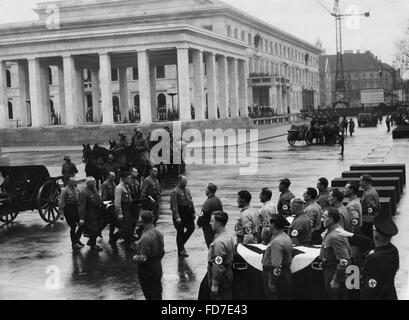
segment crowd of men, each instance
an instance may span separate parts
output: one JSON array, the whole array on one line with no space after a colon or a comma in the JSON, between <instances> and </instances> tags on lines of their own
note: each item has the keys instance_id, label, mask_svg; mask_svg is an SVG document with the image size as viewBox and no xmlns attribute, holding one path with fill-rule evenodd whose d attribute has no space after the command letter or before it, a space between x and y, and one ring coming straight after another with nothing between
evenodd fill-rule
<instances>
[{"instance_id":1,"label":"crowd of men","mask_svg":"<svg viewBox=\"0 0 409 320\"><path fill-rule=\"evenodd\" d=\"M269 106L255 104L253 105L248 107L248 114L250 118L255 118L255 119L259 118L263 118L276 116L278 115L275 109Z\"/></svg>"}]
</instances>

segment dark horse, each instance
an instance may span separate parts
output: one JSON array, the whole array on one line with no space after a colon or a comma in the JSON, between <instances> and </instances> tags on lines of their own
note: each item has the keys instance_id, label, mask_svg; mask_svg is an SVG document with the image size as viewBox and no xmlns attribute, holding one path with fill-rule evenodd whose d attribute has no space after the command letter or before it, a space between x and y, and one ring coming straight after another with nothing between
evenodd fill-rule
<instances>
[{"instance_id":1,"label":"dark horse","mask_svg":"<svg viewBox=\"0 0 409 320\"><path fill-rule=\"evenodd\" d=\"M105 168L104 163L108 160L109 151L106 149L95 144L94 149L91 149L91 147L88 143L87 145L83 144L83 161L85 164L85 172L87 177L94 177L96 181L98 189L99 187L99 183L104 183L104 176Z\"/></svg>"}]
</instances>

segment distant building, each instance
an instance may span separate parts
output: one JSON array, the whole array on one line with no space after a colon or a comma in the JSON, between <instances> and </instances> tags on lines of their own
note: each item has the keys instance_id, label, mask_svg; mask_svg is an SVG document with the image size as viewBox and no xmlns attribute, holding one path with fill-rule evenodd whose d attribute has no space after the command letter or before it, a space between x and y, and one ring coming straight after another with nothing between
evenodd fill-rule
<instances>
[{"instance_id":1,"label":"distant building","mask_svg":"<svg viewBox=\"0 0 409 320\"><path fill-rule=\"evenodd\" d=\"M322 48L322 43L318 38L316 45L318 48L322 49L323 55L319 57L319 68L320 90L320 108L326 108L332 105L332 87L331 68L329 59L326 55L325 49Z\"/></svg>"},{"instance_id":2,"label":"distant building","mask_svg":"<svg viewBox=\"0 0 409 320\"><path fill-rule=\"evenodd\" d=\"M346 97L350 104L350 107L357 107L361 106L361 90L374 89L384 89L384 102L387 104L397 103L398 97L396 90L401 82L399 72L389 65L380 61L371 51L365 51L364 53L349 51L344 51L343 57L344 71L344 75L346 83ZM332 98L335 99L335 87L336 65L336 55L327 55L322 58L328 58L330 63L331 81L331 86Z\"/></svg>"}]
</instances>

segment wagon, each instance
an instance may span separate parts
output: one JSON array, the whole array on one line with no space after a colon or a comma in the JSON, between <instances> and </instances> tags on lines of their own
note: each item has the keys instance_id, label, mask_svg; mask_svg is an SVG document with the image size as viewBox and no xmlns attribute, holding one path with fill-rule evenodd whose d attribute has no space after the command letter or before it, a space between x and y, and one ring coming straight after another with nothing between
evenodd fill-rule
<instances>
[{"instance_id":1,"label":"wagon","mask_svg":"<svg viewBox=\"0 0 409 320\"><path fill-rule=\"evenodd\" d=\"M307 133L309 130L309 128L305 126L297 126L299 127L293 126L288 132L287 140L290 145L294 145L296 141L306 141L307 144Z\"/></svg>"},{"instance_id":2,"label":"wagon","mask_svg":"<svg viewBox=\"0 0 409 320\"><path fill-rule=\"evenodd\" d=\"M63 177L51 177L46 167L42 166L6 166L0 168L1 179L0 192L0 221L4 223L10 223L14 221L21 212L38 210L40 216L46 223L53 224L57 222L60 217L58 205L59 197L61 193L61 188L58 182Z\"/></svg>"}]
</instances>

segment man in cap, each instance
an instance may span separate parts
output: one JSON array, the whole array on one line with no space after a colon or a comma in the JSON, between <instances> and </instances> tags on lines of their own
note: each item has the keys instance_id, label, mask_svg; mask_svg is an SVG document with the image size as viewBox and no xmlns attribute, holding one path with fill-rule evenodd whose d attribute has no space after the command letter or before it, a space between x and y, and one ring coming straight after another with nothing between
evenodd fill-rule
<instances>
[{"instance_id":1,"label":"man in cap","mask_svg":"<svg viewBox=\"0 0 409 320\"><path fill-rule=\"evenodd\" d=\"M323 239L320 255L322 263L324 284L328 299L333 300L342 299L346 299L346 289L345 285L346 273L346 269L351 262L351 250L347 239L339 234L336 229L341 228L339 224L341 217L337 209L333 208L330 208L324 212L323 219L324 226L327 231Z\"/></svg>"},{"instance_id":2,"label":"man in cap","mask_svg":"<svg viewBox=\"0 0 409 320\"><path fill-rule=\"evenodd\" d=\"M136 163L141 164L138 166L141 176L144 177L147 175L147 170L151 165L149 153L149 145L147 140L143 137L143 133L142 132L139 128L135 128L134 131L135 132L132 138L132 142L131 144L132 148L136 154Z\"/></svg>"},{"instance_id":3,"label":"man in cap","mask_svg":"<svg viewBox=\"0 0 409 320\"><path fill-rule=\"evenodd\" d=\"M295 196L289 189L291 182L288 178L284 178L279 181L279 190L281 194L280 195L279 200L277 206L278 213L286 217L290 216L291 215L290 208L290 201L295 198Z\"/></svg>"},{"instance_id":4,"label":"man in cap","mask_svg":"<svg viewBox=\"0 0 409 320\"><path fill-rule=\"evenodd\" d=\"M292 251L293 247L292 242L288 235L283 231L287 221L282 215L274 215L270 221L270 232L272 236L271 240L262 258L264 291L268 300L288 300L292 298L292 274L290 268L292 261Z\"/></svg>"},{"instance_id":5,"label":"man in cap","mask_svg":"<svg viewBox=\"0 0 409 320\"><path fill-rule=\"evenodd\" d=\"M321 244L322 239L321 234L322 225L321 220L323 212L320 206L316 201L318 194L317 190L313 188L307 188L303 195L305 203L304 210L305 214L309 217L312 229L312 244L316 245Z\"/></svg>"},{"instance_id":6,"label":"man in cap","mask_svg":"<svg viewBox=\"0 0 409 320\"><path fill-rule=\"evenodd\" d=\"M195 229L195 210L190 190L187 187L187 178L184 176L178 176L178 183L176 187L171 194L170 205L172 213L173 221L175 227L177 232L176 240L177 244L178 252L179 256L184 257L189 257L185 249L185 245L193 233Z\"/></svg>"},{"instance_id":7,"label":"man in cap","mask_svg":"<svg viewBox=\"0 0 409 320\"><path fill-rule=\"evenodd\" d=\"M305 213L304 208L304 201L298 198L293 198L290 203L291 211L295 216L295 217L289 228L289 235L292 241L295 246L303 245L306 246L310 245L312 237L312 229L311 222L309 216Z\"/></svg>"},{"instance_id":8,"label":"man in cap","mask_svg":"<svg viewBox=\"0 0 409 320\"><path fill-rule=\"evenodd\" d=\"M328 179L327 179L323 177L317 180L317 187L319 194L317 199L317 203L321 206L322 210L326 210L329 206L328 198L329 196L329 192L328 188L329 184Z\"/></svg>"},{"instance_id":9,"label":"man in cap","mask_svg":"<svg viewBox=\"0 0 409 320\"><path fill-rule=\"evenodd\" d=\"M260 201L263 205L259 212L259 235L258 243L269 244L271 236L269 232L269 222L273 215L277 214L277 210L276 207L272 201L272 191L267 188L263 188L261 192L259 197Z\"/></svg>"},{"instance_id":10,"label":"man in cap","mask_svg":"<svg viewBox=\"0 0 409 320\"><path fill-rule=\"evenodd\" d=\"M369 241L366 237L358 233L350 233L343 230L338 230L339 234L345 237L349 237L351 242L369 248L374 244L375 248L364 255L361 271L361 277L362 281L361 290L361 300L397 300L397 295L395 285L395 277L399 267L399 254L398 250L391 242L392 237L398 234L398 229L396 225L389 216L379 215L374 218L373 231L373 242Z\"/></svg>"},{"instance_id":11,"label":"man in cap","mask_svg":"<svg viewBox=\"0 0 409 320\"><path fill-rule=\"evenodd\" d=\"M211 220L211 227L216 237L209 247L208 258L208 282L212 300L232 300L232 295L233 273L232 266L235 249L235 239L227 232L225 228L228 221L228 214L222 211L216 211L212 213Z\"/></svg>"},{"instance_id":12,"label":"man in cap","mask_svg":"<svg viewBox=\"0 0 409 320\"><path fill-rule=\"evenodd\" d=\"M363 196L362 194L361 202L363 213L363 214L376 215L379 213L380 207L380 203L379 196L377 192L372 186L372 177L366 174L360 177L360 187L363 191Z\"/></svg>"},{"instance_id":13,"label":"man in cap","mask_svg":"<svg viewBox=\"0 0 409 320\"><path fill-rule=\"evenodd\" d=\"M246 190L241 190L238 194L237 202L238 206L241 210L240 214L235 226L235 230L237 239L237 243L242 244L253 244L257 243L257 238L259 218L258 217L258 211L250 206L250 204L252 197L250 193Z\"/></svg>"},{"instance_id":14,"label":"man in cap","mask_svg":"<svg viewBox=\"0 0 409 320\"><path fill-rule=\"evenodd\" d=\"M207 247L209 248L214 239L214 232L210 223L211 221L212 213L218 211L223 211L222 201L216 196L217 186L210 182L207 186L205 191L207 198L204 204L203 203L201 214L197 221L197 226L203 229L204 236Z\"/></svg>"},{"instance_id":15,"label":"man in cap","mask_svg":"<svg viewBox=\"0 0 409 320\"><path fill-rule=\"evenodd\" d=\"M63 158L64 162L62 166L62 170L61 172L63 177L62 180L64 184L64 186L66 186L69 178L76 175L78 172L78 171L75 164L71 162L71 157L67 155Z\"/></svg>"},{"instance_id":16,"label":"man in cap","mask_svg":"<svg viewBox=\"0 0 409 320\"><path fill-rule=\"evenodd\" d=\"M141 218L143 226L143 232L141 238L137 244L137 249L136 254L133 258L134 261L138 263L138 275L140 284L146 300L162 300L162 268L161 261L165 254L164 247L164 239L162 234L157 230L153 224L153 216L151 212L147 211L143 211L141 214Z\"/></svg>"},{"instance_id":17,"label":"man in cap","mask_svg":"<svg viewBox=\"0 0 409 320\"><path fill-rule=\"evenodd\" d=\"M150 174L143 182L141 188L141 199L148 199L150 204L151 208L150 208L154 216L154 223L155 227L159 217L159 207L161 196L161 187L159 182L157 178L158 174L158 168L154 167L150 169Z\"/></svg>"}]
</instances>

